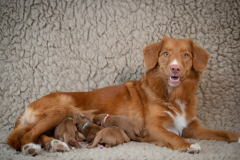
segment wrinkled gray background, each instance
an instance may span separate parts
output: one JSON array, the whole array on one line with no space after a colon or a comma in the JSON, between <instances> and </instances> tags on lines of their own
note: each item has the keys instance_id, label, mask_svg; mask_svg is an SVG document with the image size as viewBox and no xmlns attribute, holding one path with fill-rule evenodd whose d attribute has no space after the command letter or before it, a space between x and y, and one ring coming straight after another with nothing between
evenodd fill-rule
<instances>
[{"instance_id":1,"label":"wrinkled gray background","mask_svg":"<svg viewBox=\"0 0 240 160\"><path fill-rule=\"evenodd\" d=\"M199 102L199 117L207 127L240 131L240 108L239 104L240 96L239 56L240 46L239 40L240 28L239 14L240 3L236 1L228 2L216 0L215 2L201 1L181 1L177 2L165 1L95 1L91 0L85 1L22 1L1 1L0 34L0 54L1 90L0 94L1 108L1 130L11 130L16 119L31 102L49 93L57 90L62 91L86 91L111 85L121 84L125 81L139 79L145 71L142 50L148 43L160 41L165 34L175 38L191 38L199 45L208 50L211 57L200 86L198 94Z\"/></svg>"},{"instance_id":2,"label":"wrinkled gray background","mask_svg":"<svg viewBox=\"0 0 240 160\"><path fill-rule=\"evenodd\" d=\"M199 100L198 105L198 117L206 127L214 129L223 129L240 132L240 62L240 43L239 39L240 33L240 1L234 0L227 1L223 0L181 0L177 1L165 0L106 0L67 1L61 0L18 0L0 0L0 103L0 130L9 133L13 128L17 118L31 102L51 92L57 91L86 91L111 85L121 84L125 81L140 79L145 70L142 51L146 44L159 41L166 35L175 38L192 38L194 42L206 49L211 56L207 68L201 81L197 96Z\"/></svg>"}]
</instances>

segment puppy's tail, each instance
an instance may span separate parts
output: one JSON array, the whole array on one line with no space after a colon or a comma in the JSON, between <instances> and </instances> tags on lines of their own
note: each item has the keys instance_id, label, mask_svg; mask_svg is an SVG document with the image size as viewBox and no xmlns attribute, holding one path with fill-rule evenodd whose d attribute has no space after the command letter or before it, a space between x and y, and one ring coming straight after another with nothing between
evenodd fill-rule
<instances>
[{"instance_id":1,"label":"puppy's tail","mask_svg":"<svg viewBox=\"0 0 240 160\"><path fill-rule=\"evenodd\" d=\"M100 130L96 135L96 136L93 143L91 144L93 145L86 147L90 149L91 148L97 147L96 146L99 142L103 136L102 134L102 130Z\"/></svg>"},{"instance_id":2,"label":"puppy's tail","mask_svg":"<svg viewBox=\"0 0 240 160\"><path fill-rule=\"evenodd\" d=\"M25 125L20 125L16 128L14 128L14 130L9 134L7 139L6 142L8 145L18 151L21 151L21 142L20 140L22 136L33 128L33 124L23 124Z\"/></svg>"}]
</instances>

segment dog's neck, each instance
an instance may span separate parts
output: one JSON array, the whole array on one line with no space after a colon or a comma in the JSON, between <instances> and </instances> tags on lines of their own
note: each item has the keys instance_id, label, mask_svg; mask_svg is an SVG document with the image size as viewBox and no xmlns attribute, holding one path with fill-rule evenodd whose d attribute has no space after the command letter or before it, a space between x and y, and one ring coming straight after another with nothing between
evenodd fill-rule
<instances>
[{"instance_id":1,"label":"dog's neck","mask_svg":"<svg viewBox=\"0 0 240 160\"><path fill-rule=\"evenodd\" d=\"M177 100L188 103L192 98L195 94L197 90L200 77L201 73L195 72L191 72L194 74L188 76L183 80L179 86L173 87L169 85L167 79L159 73L159 69L160 68L156 67L154 68L146 71L142 78L140 79L141 85L144 90L148 96L148 98L153 100L155 101L157 100L162 102L163 101L171 102Z\"/></svg>"}]
</instances>

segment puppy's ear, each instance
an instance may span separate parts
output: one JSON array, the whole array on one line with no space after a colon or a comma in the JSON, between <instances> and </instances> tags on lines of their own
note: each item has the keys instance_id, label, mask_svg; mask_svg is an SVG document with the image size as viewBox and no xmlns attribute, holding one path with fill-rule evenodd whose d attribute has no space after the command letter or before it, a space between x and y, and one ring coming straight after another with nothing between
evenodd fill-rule
<instances>
[{"instance_id":1,"label":"puppy's ear","mask_svg":"<svg viewBox=\"0 0 240 160\"><path fill-rule=\"evenodd\" d=\"M204 49L197 45L190 39L190 42L192 46L193 60L193 66L194 70L201 72L202 72L206 69L209 57L209 56L208 52Z\"/></svg>"},{"instance_id":2,"label":"puppy's ear","mask_svg":"<svg viewBox=\"0 0 240 160\"><path fill-rule=\"evenodd\" d=\"M82 119L86 118L86 115L82 115L80 116Z\"/></svg>"},{"instance_id":3,"label":"puppy's ear","mask_svg":"<svg viewBox=\"0 0 240 160\"><path fill-rule=\"evenodd\" d=\"M167 37L164 37L162 41L154 43L151 43L146 46L143 50L144 59L146 67L149 69L151 69L155 67L158 61L159 52L160 52L162 47L163 41L169 38L170 37L165 36Z\"/></svg>"}]
</instances>

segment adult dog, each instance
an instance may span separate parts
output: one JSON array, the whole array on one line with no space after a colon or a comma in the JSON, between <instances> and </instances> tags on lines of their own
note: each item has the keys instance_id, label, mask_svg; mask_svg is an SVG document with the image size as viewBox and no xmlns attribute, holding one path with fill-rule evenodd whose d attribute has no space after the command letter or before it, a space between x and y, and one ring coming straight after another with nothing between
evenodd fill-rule
<instances>
[{"instance_id":1,"label":"adult dog","mask_svg":"<svg viewBox=\"0 0 240 160\"><path fill-rule=\"evenodd\" d=\"M196 93L202 72L205 70L209 57L207 51L197 45L190 39L174 39L165 37L159 42L148 44L143 51L145 64L147 69L141 79L137 81L130 81L120 85L108 87L87 92L67 92L69 93L58 92L52 93L37 100L29 105L25 111L17 120L14 130L9 134L7 142L9 145L17 150L23 150L30 147L36 154L40 152L37 143L39 143L46 148L56 147L53 142L54 138L47 136L46 132L54 128L68 113L77 109L84 110L97 110L102 113L107 113L113 115L124 115L129 117L139 125L141 129L146 128L147 134L144 141L161 146L165 146L172 149L192 153L198 153L201 149L197 143L190 143L182 138L190 138L214 140L229 141L238 142L240 137L240 134L232 132L220 130L214 130L202 128L196 116L197 102Z\"/></svg>"}]
</instances>

